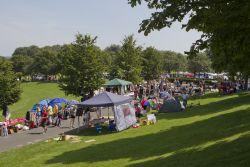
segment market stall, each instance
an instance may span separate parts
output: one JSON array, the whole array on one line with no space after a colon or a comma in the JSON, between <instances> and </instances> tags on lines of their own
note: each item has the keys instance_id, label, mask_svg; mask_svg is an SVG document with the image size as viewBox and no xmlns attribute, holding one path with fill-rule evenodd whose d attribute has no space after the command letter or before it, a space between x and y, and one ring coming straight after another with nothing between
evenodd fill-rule
<instances>
[{"instance_id":1,"label":"market stall","mask_svg":"<svg viewBox=\"0 0 250 167\"><path fill-rule=\"evenodd\" d=\"M119 131L121 131L128 128L136 123L136 119L134 105L132 105L132 98L127 96L118 95L108 92L104 92L91 98L83 102L79 103L80 106L89 107L111 107L114 115L114 120L116 125L116 129Z\"/></svg>"}]
</instances>

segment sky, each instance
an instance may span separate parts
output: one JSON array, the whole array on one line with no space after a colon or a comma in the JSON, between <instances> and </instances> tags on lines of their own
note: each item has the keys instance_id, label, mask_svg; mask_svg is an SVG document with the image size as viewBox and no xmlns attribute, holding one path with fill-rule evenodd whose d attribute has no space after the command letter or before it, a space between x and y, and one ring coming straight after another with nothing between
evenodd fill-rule
<instances>
[{"instance_id":1,"label":"sky","mask_svg":"<svg viewBox=\"0 0 250 167\"><path fill-rule=\"evenodd\" d=\"M200 33L193 31L185 32L187 31L181 29L181 24L179 23L174 24L171 28L165 28L160 31L155 31L145 37L142 33L138 33L139 25L143 19L150 17L150 10L144 5L133 8L128 4L127 0L7 0L0 0L0 55L10 57L17 47L26 47L32 45L36 45L40 47L59 44L60 45L73 42L77 33L85 34L89 34L93 36L98 36L97 45L103 49L112 44L121 44L121 43L125 36L133 34L138 44L144 47L152 46L160 50L170 50L182 53L189 50L191 44L200 37Z\"/></svg>"}]
</instances>

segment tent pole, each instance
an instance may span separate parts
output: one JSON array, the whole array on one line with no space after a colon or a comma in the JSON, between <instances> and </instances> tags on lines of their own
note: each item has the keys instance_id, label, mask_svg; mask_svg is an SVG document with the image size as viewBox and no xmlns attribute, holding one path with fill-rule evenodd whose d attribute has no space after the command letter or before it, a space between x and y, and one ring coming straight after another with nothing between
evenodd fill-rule
<instances>
[{"instance_id":1,"label":"tent pole","mask_svg":"<svg viewBox=\"0 0 250 167\"><path fill-rule=\"evenodd\" d=\"M108 121L109 119L109 106L108 108Z\"/></svg>"}]
</instances>

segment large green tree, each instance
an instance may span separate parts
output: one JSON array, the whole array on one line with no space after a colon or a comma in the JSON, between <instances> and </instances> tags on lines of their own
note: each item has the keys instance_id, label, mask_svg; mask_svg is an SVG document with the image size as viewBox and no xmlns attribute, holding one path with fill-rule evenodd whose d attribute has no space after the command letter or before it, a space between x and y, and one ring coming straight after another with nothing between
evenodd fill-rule
<instances>
[{"instance_id":1,"label":"large green tree","mask_svg":"<svg viewBox=\"0 0 250 167\"><path fill-rule=\"evenodd\" d=\"M61 63L62 66L60 87L64 90L66 94L72 94L77 96L87 94L93 95L94 90L97 90L104 82L104 76L103 78L104 69L102 61L102 51L95 45L97 37L93 38L89 35L76 34L76 41L71 44L64 46L60 55Z\"/></svg>"},{"instance_id":2,"label":"large green tree","mask_svg":"<svg viewBox=\"0 0 250 167\"><path fill-rule=\"evenodd\" d=\"M33 75L38 74L42 74L47 76L50 75L54 75L58 73L59 72L58 67L58 62L59 60L58 55L57 55L53 52L45 49L41 49L41 51L33 57L33 63L29 66L29 70Z\"/></svg>"},{"instance_id":3,"label":"large green tree","mask_svg":"<svg viewBox=\"0 0 250 167\"><path fill-rule=\"evenodd\" d=\"M141 66L142 60L142 48L139 46L137 46L136 41L133 36L134 35L130 35L125 37L122 43L121 50L120 50L115 63L117 64L117 74L123 79L130 81L134 83L138 83L140 82L142 78L141 79L142 64Z\"/></svg>"},{"instance_id":4,"label":"large green tree","mask_svg":"<svg viewBox=\"0 0 250 167\"><path fill-rule=\"evenodd\" d=\"M0 106L2 109L6 106L14 103L18 101L20 97L21 91L19 83L17 80L17 77L13 70L13 68L12 63L8 60L1 58L0 59Z\"/></svg>"},{"instance_id":5,"label":"large green tree","mask_svg":"<svg viewBox=\"0 0 250 167\"><path fill-rule=\"evenodd\" d=\"M25 75L30 74L29 68L32 64L33 62L33 58L29 56L25 55L14 55L11 58L12 63L13 61L13 67L15 72L22 73L20 74Z\"/></svg>"},{"instance_id":6,"label":"large green tree","mask_svg":"<svg viewBox=\"0 0 250 167\"><path fill-rule=\"evenodd\" d=\"M16 49L12 55L11 62L12 60L15 72L21 73L24 75L33 75L37 74L52 75L57 73L59 69L57 65L59 60L57 56L61 49L61 46L59 45L47 46L40 48L36 46L32 45L33 46L25 47L20 47Z\"/></svg>"},{"instance_id":7,"label":"large green tree","mask_svg":"<svg viewBox=\"0 0 250 167\"><path fill-rule=\"evenodd\" d=\"M198 51L206 48L210 50L212 60L214 67L218 70L235 71L240 72L248 78L250 71L249 65L250 43L250 21L249 17L250 13L250 1L248 0L195 0L196 1L188 0L144 0L150 9L155 9L150 18L143 20L139 31L143 31L145 35L149 34L152 31L161 29L165 27L170 27L175 22L182 22L184 27L188 31L192 29L202 32L201 38L194 43L190 50L189 55L195 55ZM128 0L133 7L142 2L142 0ZM185 18L188 18L187 22L185 22ZM221 63L221 65L217 64Z\"/></svg>"},{"instance_id":8,"label":"large green tree","mask_svg":"<svg viewBox=\"0 0 250 167\"><path fill-rule=\"evenodd\" d=\"M166 72L171 73L173 71L186 71L187 65L187 60L186 56L182 55L182 54L171 51L162 51L161 53L163 57L163 67Z\"/></svg>"},{"instance_id":9,"label":"large green tree","mask_svg":"<svg viewBox=\"0 0 250 167\"><path fill-rule=\"evenodd\" d=\"M200 54L196 54L198 55L194 57L190 57L188 60L188 71L193 73L196 74L198 72L210 72L211 70L211 61L208 56L204 53L198 53Z\"/></svg>"},{"instance_id":10,"label":"large green tree","mask_svg":"<svg viewBox=\"0 0 250 167\"><path fill-rule=\"evenodd\" d=\"M149 47L144 50L142 55L143 59L143 67L142 72L141 74L144 79L144 80L148 81L156 79L159 79L163 71L163 61L162 56L159 51L152 47Z\"/></svg>"},{"instance_id":11,"label":"large green tree","mask_svg":"<svg viewBox=\"0 0 250 167\"><path fill-rule=\"evenodd\" d=\"M106 60L104 61L107 62L108 68L107 67L108 71L107 69L108 75L108 79L121 78L122 78L123 74L122 74L121 70L117 64L118 60L118 55L121 49L121 46L120 45L112 44L111 45L105 48L104 50L107 55L108 55Z\"/></svg>"}]
</instances>

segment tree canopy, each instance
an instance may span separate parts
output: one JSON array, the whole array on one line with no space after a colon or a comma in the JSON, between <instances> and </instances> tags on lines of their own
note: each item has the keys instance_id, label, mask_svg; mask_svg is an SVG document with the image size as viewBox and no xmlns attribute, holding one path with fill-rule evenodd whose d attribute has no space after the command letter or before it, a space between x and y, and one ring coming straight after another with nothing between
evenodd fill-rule
<instances>
[{"instance_id":1,"label":"tree canopy","mask_svg":"<svg viewBox=\"0 0 250 167\"><path fill-rule=\"evenodd\" d=\"M166 72L171 73L169 72L176 71L186 71L187 65L187 60L186 56L182 55L182 54L171 51L162 51L161 53L163 57L163 67L165 71Z\"/></svg>"},{"instance_id":2,"label":"tree canopy","mask_svg":"<svg viewBox=\"0 0 250 167\"><path fill-rule=\"evenodd\" d=\"M32 45L33 46L25 47L20 47L16 49L12 55L11 60L13 63L15 73L16 72L18 72L24 75L35 75L35 74L52 75L57 74L59 70L58 65L58 54L61 50L61 46L59 45L47 46L40 48L36 46Z\"/></svg>"},{"instance_id":3,"label":"tree canopy","mask_svg":"<svg viewBox=\"0 0 250 167\"><path fill-rule=\"evenodd\" d=\"M16 75L13 71L11 62L5 59L1 58L0 59L0 107L2 108L6 106L14 103L18 101L20 97L21 91L19 83L17 80L17 76Z\"/></svg>"},{"instance_id":4,"label":"tree canopy","mask_svg":"<svg viewBox=\"0 0 250 167\"><path fill-rule=\"evenodd\" d=\"M248 65L250 50L249 46L250 44L250 21L249 17L250 11L250 1L246 0L198 0L194 1L190 0L144 0L150 9L154 9L150 18L142 21L139 31L147 35L152 31L161 29L165 27L170 27L175 22L182 22L184 27L187 31L194 29L202 33L201 38L196 41L191 47L188 53L191 56L204 49L209 49L214 67L218 70L228 70L241 72L246 75L250 75L250 69ZM142 3L143 0L128 0L128 1L132 7ZM187 22L184 22L185 18L189 18ZM218 62L222 62L222 65L218 66Z\"/></svg>"},{"instance_id":5,"label":"tree canopy","mask_svg":"<svg viewBox=\"0 0 250 167\"><path fill-rule=\"evenodd\" d=\"M197 56L189 58L188 61L188 71L189 71L195 74L195 73L200 72L210 72L211 70L211 61L208 56L204 53L200 53L198 54L197 55Z\"/></svg>"},{"instance_id":6,"label":"tree canopy","mask_svg":"<svg viewBox=\"0 0 250 167\"><path fill-rule=\"evenodd\" d=\"M144 50L142 55L143 59L143 63L142 76L146 81L154 80L155 79L159 79L163 71L163 61L162 56L159 51L152 47L149 47Z\"/></svg>"},{"instance_id":7,"label":"tree canopy","mask_svg":"<svg viewBox=\"0 0 250 167\"><path fill-rule=\"evenodd\" d=\"M103 76L104 70L102 62L102 54L101 50L97 47L95 45L97 37L93 38L89 35L77 34L75 42L64 46L61 52L60 56L62 68L61 71L61 80L60 87L64 90L66 94L72 94L77 96L87 94L93 95L94 90L97 90L104 82L104 78Z\"/></svg>"},{"instance_id":8,"label":"tree canopy","mask_svg":"<svg viewBox=\"0 0 250 167\"><path fill-rule=\"evenodd\" d=\"M118 71L117 74L120 75L121 78L134 83L138 83L143 79L139 76L141 76L142 65L142 48L139 46L137 46L136 41L133 36L134 35L129 35L124 38L121 48L116 59L116 66L117 64L116 70Z\"/></svg>"}]
</instances>

